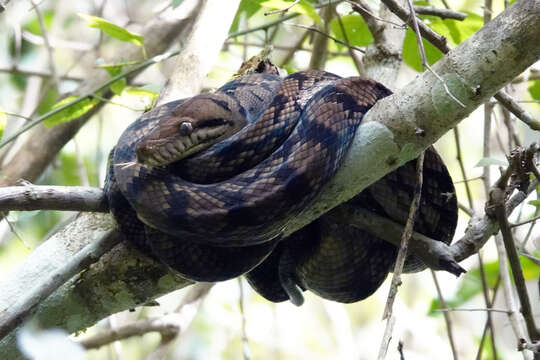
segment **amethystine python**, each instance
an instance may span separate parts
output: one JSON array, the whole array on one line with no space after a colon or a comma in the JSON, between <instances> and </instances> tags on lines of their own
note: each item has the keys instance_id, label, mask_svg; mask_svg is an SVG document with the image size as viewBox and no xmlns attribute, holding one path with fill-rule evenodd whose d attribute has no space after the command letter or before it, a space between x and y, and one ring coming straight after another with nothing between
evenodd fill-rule
<instances>
[{"instance_id":1,"label":"amethystine python","mask_svg":"<svg viewBox=\"0 0 540 360\"><path fill-rule=\"evenodd\" d=\"M233 80L214 92L164 104L146 113L127 128L111 153L105 188L111 210L125 238L188 278L197 281L221 281L245 274L254 289L271 301L289 300L300 305L303 300L301 291L308 289L328 299L344 302L353 302L367 297L377 289L389 272L395 260L396 250L394 246L370 234L368 230L331 222L331 216L324 216L284 240L280 235L287 222L310 204L321 188L336 172L365 113L380 99L392 93L378 82L357 77L343 78L327 72L310 70L291 74L283 79L273 74L252 74ZM426 154L423 195L415 230L447 244L451 241L457 221L457 208L452 181L444 164L432 148ZM400 223L405 222L415 183L415 160L382 179L351 200L347 205L362 207ZM420 260L410 254L405 271L415 271L424 267Z\"/></svg>"}]
</instances>

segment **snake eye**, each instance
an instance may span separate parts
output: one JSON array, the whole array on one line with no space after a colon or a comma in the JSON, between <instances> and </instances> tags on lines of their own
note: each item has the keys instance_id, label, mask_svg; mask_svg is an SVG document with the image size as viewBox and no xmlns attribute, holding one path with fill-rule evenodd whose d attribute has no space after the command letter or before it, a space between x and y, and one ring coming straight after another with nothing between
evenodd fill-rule
<instances>
[{"instance_id":1,"label":"snake eye","mask_svg":"<svg viewBox=\"0 0 540 360\"><path fill-rule=\"evenodd\" d=\"M191 122L187 121L185 121L181 123L179 127L180 134L183 136L189 136L192 132L193 128Z\"/></svg>"}]
</instances>

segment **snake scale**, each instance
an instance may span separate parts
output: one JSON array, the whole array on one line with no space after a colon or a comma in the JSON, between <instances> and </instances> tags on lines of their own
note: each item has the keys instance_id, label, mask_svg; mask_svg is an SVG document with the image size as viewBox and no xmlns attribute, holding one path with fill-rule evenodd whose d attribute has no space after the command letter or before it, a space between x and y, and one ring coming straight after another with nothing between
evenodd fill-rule
<instances>
[{"instance_id":1,"label":"snake scale","mask_svg":"<svg viewBox=\"0 0 540 360\"><path fill-rule=\"evenodd\" d=\"M111 210L124 237L144 252L160 260L187 278L197 281L221 281L245 274L252 287L265 298L276 302L289 300L298 305L303 302L302 291L309 290L327 299L343 302L354 302L369 296L380 286L395 262L397 248L362 229L346 224L337 224L330 215L325 215L287 238L280 236L288 222L310 204L321 188L337 171L363 117L376 101L392 93L378 82L357 77L342 78L327 72L310 70L291 74L284 78L268 73L247 75L231 81L214 92L172 102L159 106L144 114L127 128L111 153L105 188ZM451 240L457 223L457 204L450 175L436 151L430 147L426 153L422 199L414 230L448 244ZM404 225L415 186L415 159L382 179L348 202L347 206L362 207ZM408 255L404 271L417 271L426 267L413 255Z\"/></svg>"}]
</instances>

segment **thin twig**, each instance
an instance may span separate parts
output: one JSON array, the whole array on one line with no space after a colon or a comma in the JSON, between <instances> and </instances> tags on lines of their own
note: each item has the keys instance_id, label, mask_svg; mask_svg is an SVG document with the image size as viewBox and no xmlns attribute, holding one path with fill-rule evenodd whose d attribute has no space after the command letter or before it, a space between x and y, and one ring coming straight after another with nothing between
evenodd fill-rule
<instances>
[{"instance_id":1,"label":"thin twig","mask_svg":"<svg viewBox=\"0 0 540 360\"><path fill-rule=\"evenodd\" d=\"M513 152L509 158L509 166L492 188L489 193L489 200L486 206L486 214L496 218L499 224L503 240L515 283L517 292L521 305L521 311L525 320L528 332L531 340L536 341L540 340L540 332L535 323L522 269L514 240L513 235L508 222L506 209L504 204L509 185L508 181L512 175L519 179L528 179L527 171L534 167L534 154L537 150L536 146L534 143L529 149L525 150L519 149Z\"/></svg>"},{"instance_id":2,"label":"thin twig","mask_svg":"<svg viewBox=\"0 0 540 360\"><path fill-rule=\"evenodd\" d=\"M364 17L364 19L368 18L393 25L399 28L406 28L406 26L402 24L398 24L398 23L387 20L375 15L368 5L361 0L357 0L353 1L349 0L347 2L352 6L353 10L357 12ZM370 26L370 30L372 27L375 28L379 26ZM372 25L377 24L374 21ZM369 20L365 22L369 24Z\"/></svg>"},{"instance_id":3,"label":"thin twig","mask_svg":"<svg viewBox=\"0 0 540 360\"><path fill-rule=\"evenodd\" d=\"M510 226L511 228L519 226L530 223L534 223L538 220L540 220L540 215L539 215L532 218L519 222L510 224Z\"/></svg>"},{"instance_id":4,"label":"thin twig","mask_svg":"<svg viewBox=\"0 0 540 360\"><path fill-rule=\"evenodd\" d=\"M520 255L525 257L532 261L537 265L540 265L540 258L536 257L522 251L520 251L519 254Z\"/></svg>"},{"instance_id":5,"label":"thin twig","mask_svg":"<svg viewBox=\"0 0 540 360\"><path fill-rule=\"evenodd\" d=\"M461 172L466 192L466 194L470 210L474 208L472 197L472 193L470 187L468 183L469 180L467 176L461 149L459 130L457 125L453 130L454 137L456 149L456 158L458 162Z\"/></svg>"},{"instance_id":6,"label":"thin twig","mask_svg":"<svg viewBox=\"0 0 540 360\"><path fill-rule=\"evenodd\" d=\"M460 202L458 202L458 208L464 212L470 217L472 217L474 214L474 210L468 207L464 204Z\"/></svg>"},{"instance_id":7,"label":"thin twig","mask_svg":"<svg viewBox=\"0 0 540 360\"><path fill-rule=\"evenodd\" d=\"M521 311L523 314L531 340L535 341L540 340L540 333L537 328L535 323L531 305L523 274L523 270L521 266L515 245L512 233L510 229L504 208L504 206L497 206L495 210L497 219L500 227L505 247L510 264L518 295L521 305Z\"/></svg>"},{"instance_id":8,"label":"thin twig","mask_svg":"<svg viewBox=\"0 0 540 360\"><path fill-rule=\"evenodd\" d=\"M245 305L245 299L242 278L238 276L237 281L239 289L239 307L241 319L241 332L242 352L244 360L250 360L251 358L248 339L246 329L246 316L244 307Z\"/></svg>"},{"instance_id":9,"label":"thin twig","mask_svg":"<svg viewBox=\"0 0 540 360\"><path fill-rule=\"evenodd\" d=\"M4 111L0 111L0 114L4 114L8 116L11 116L24 119L28 121L29 121L33 120L29 117L14 113Z\"/></svg>"},{"instance_id":10,"label":"thin twig","mask_svg":"<svg viewBox=\"0 0 540 360\"><path fill-rule=\"evenodd\" d=\"M309 31L306 31L301 38L299 38L298 42L291 46L278 45L274 44L272 46L275 50L279 50L286 51L294 55L294 51L301 51L312 52L311 48L301 46L304 43L297 45L301 40L305 40L309 34ZM229 40L224 43L224 51L231 45L246 47L251 47L264 48L268 46L261 42L249 41L237 41ZM328 51L328 55L339 56L346 56L349 54L348 51ZM288 55L289 59L293 57Z\"/></svg>"},{"instance_id":11,"label":"thin twig","mask_svg":"<svg viewBox=\"0 0 540 360\"><path fill-rule=\"evenodd\" d=\"M502 105L533 130L540 131L540 120L534 119L532 115L524 109L509 95L503 91L499 91L498 93L493 96L497 99L501 105Z\"/></svg>"},{"instance_id":12,"label":"thin twig","mask_svg":"<svg viewBox=\"0 0 540 360\"><path fill-rule=\"evenodd\" d=\"M483 158L487 158L490 157L491 149L490 150L491 130L491 118L493 106L489 101L484 104L484 121L483 144ZM483 166L483 180L485 195L487 197L491 185L490 170L490 166Z\"/></svg>"},{"instance_id":13,"label":"thin twig","mask_svg":"<svg viewBox=\"0 0 540 360\"><path fill-rule=\"evenodd\" d=\"M82 211L101 212L108 212L108 206L104 194L101 189L93 187L73 186L55 186L33 185L27 185L23 186L18 186L0 187L0 211L8 211L17 210L21 211L42 210Z\"/></svg>"},{"instance_id":14,"label":"thin twig","mask_svg":"<svg viewBox=\"0 0 540 360\"><path fill-rule=\"evenodd\" d=\"M457 184L467 182L478 180L482 180L483 178L483 176L478 176L476 177L470 178L462 180L453 181L454 184Z\"/></svg>"},{"instance_id":15,"label":"thin twig","mask_svg":"<svg viewBox=\"0 0 540 360\"><path fill-rule=\"evenodd\" d=\"M526 337L522 327L523 318L519 312L516 303L515 304L514 291L510 278L506 253L503 241L499 235L495 235L495 242L498 254L499 269L505 302L509 310L508 317L510 323L517 341Z\"/></svg>"},{"instance_id":16,"label":"thin twig","mask_svg":"<svg viewBox=\"0 0 540 360\"><path fill-rule=\"evenodd\" d=\"M487 281L486 275L484 269L484 264L481 250L477 254L481 279L482 289L485 304L488 309L492 308L493 303L489 300L489 287ZM497 352L496 350L495 335L495 328L493 325L493 320L490 311L487 314L487 320L486 322L490 331L491 343L493 353L496 360L496 356Z\"/></svg>"},{"instance_id":17,"label":"thin twig","mask_svg":"<svg viewBox=\"0 0 540 360\"><path fill-rule=\"evenodd\" d=\"M321 26L316 24L308 29L315 31L315 35L313 36L312 45L313 50L311 54L310 61L308 67L312 69L324 70L327 58L328 42L329 37L327 35L329 28L329 24L331 20L334 13L333 6L326 6L321 12L322 22Z\"/></svg>"},{"instance_id":18,"label":"thin twig","mask_svg":"<svg viewBox=\"0 0 540 360\"><path fill-rule=\"evenodd\" d=\"M49 36L48 41L52 49L63 48L85 53L86 56L88 51L91 51L95 48L93 44L67 40L56 38ZM43 37L35 34L29 31L22 31L22 38L28 42L35 45L40 46L45 45L45 41Z\"/></svg>"},{"instance_id":19,"label":"thin twig","mask_svg":"<svg viewBox=\"0 0 540 360\"><path fill-rule=\"evenodd\" d=\"M379 351L378 355L377 360L384 360L386 356L389 344L391 340L393 330L396 320L395 316L390 316L387 320L385 328L385 330Z\"/></svg>"},{"instance_id":20,"label":"thin twig","mask_svg":"<svg viewBox=\"0 0 540 360\"><path fill-rule=\"evenodd\" d=\"M51 78L52 74L49 72L45 72L37 70L33 70L23 69L16 67L0 67L0 73L8 73L16 75L29 76L35 76L43 78ZM61 80L67 80L81 82L84 80L82 77L71 76L67 75L64 75L57 77Z\"/></svg>"},{"instance_id":21,"label":"thin twig","mask_svg":"<svg viewBox=\"0 0 540 360\"><path fill-rule=\"evenodd\" d=\"M42 14L39 8L39 4L36 3L35 0L30 0L31 3L34 10L35 11L42 34L49 62L49 66L52 76L53 82L58 90L60 83L58 75L54 61L54 51L49 42L48 33L45 22L43 18Z\"/></svg>"},{"instance_id":22,"label":"thin twig","mask_svg":"<svg viewBox=\"0 0 540 360\"><path fill-rule=\"evenodd\" d=\"M24 239L18 232L15 227L7 216L5 216L5 214L0 213L0 216L4 217L4 219L8 225L12 234L22 243L24 247L30 250L31 248L27 242Z\"/></svg>"},{"instance_id":23,"label":"thin twig","mask_svg":"<svg viewBox=\"0 0 540 360\"><path fill-rule=\"evenodd\" d=\"M392 309L398 287L401 283L401 273L406 259L409 240L410 239L414 224L418 207L420 203L423 181L423 171L424 153L422 153L417 160L416 171L416 181L413 198L411 202L408 216L401 239L401 243L395 263L393 271L393 275L388 297L383 315L383 319L387 319L392 316Z\"/></svg>"},{"instance_id":24,"label":"thin twig","mask_svg":"<svg viewBox=\"0 0 540 360\"><path fill-rule=\"evenodd\" d=\"M120 340L135 336L141 336L150 332L158 332L163 335L175 335L181 330L182 316L179 314L174 313L160 317L142 320L137 321L123 326L116 329L112 329L103 331L88 339L81 340L80 343L85 349L96 349L100 347L111 343Z\"/></svg>"},{"instance_id":25,"label":"thin twig","mask_svg":"<svg viewBox=\"0 0 540 360\"><path fill-rule=\"evenodd\" d=\"M483 347L486 339L487 332L493 329L489 322L489 318L488 317L485 323L478 349L477 353L476 360L481 360L482 358ZM498 274L496 282L493 288L493 294L489 302L490 304L494 304L501 281L500 275ZM490 336L492 343L493 359L498 360L497 352L496 347L494 341L494 332L490 331ZM490 314L488 311L488 315ZM491 308L491 306L488 307Z\"/></svg>"},{"instance_id":26,"label":"thin twig","mask_svg":"<svg viewBox=\"0 0 540 360\"><path fill-rule=\"evenodd\" d=\"M443 308L439 309L435 309L432 311L439 312L456 312L460 311L467 312L496 312L500 313L509 314L513 311L509 310L493 308Z\"/></svg>"},{"instance_id":27,"label":"thin twig","mask_svg":"<svg viewBox=\"0 0 540 360\"><path fill-rule=\"evenodd\" d=\"M349 55L353 61L357 70L359 74L363 74L363 67L361 61L358 57L356 53L349 47L347 47L349 54ZM347 44L350 44L347 33L345 28L340 14L333 8L332 9L333 11L336 16L344 39Z\"/></svg>"},{"instance_id":28,"label":"thin twig","mask_svg":"<svg viewBox=\"0 0 540 360\"><path fill-rule=\"evenodd\" d=\"M432 6L422 6L414 5L414 9L417 14L426 15L436 16L442 19L452 19L461 21L465 19L468 15L465 13L448 9L437 8Z\"/></svg>"},{"instance_id":29,"label":"thin twig","mask_svg":"<svg viewBox=\"0 0 540 360\"><path fill-rule=\"evenodd\" d=\"M353 49L362 53L366 52L365 51L357 46L351 45L332 36L320 30L315 27L302 25L301 24L287 23L282 23L285 25L296 27L312 31L320 34L332 40L337 43L347 46L349 48Z\"/></svg>"},{"instance_id":30,"label":"thin twig","mask_svg":"<svg viewBox=\"0 0 540 360\"><path fill-rule=\"evenodd\" d=\"M503 120L505 125L507 129L508 137L508 142L509 148L510 150L515 147L519 147L521 146L521 142L514 126L514 122L510 114L510 111L505 107L500 106L502 107L501 108L503 116Z\"/></svg>"},{"instance_id":31,"label":"thin twig","mask_svg":"<svg viewBox=\"0 0 540 360\"><path fill-rule=\"evenodd\" d=\"M295 0L295 1L285 8L284 9L280 9L268 11L263 14L266 16L276 14L285 15L288 11L290 9L300 2L299 1L301 0Z\"/></svg>"},{"instance_id":32,"label":"thin twig","mask_svg":"<svg viewBox=\"0 0 540 360\"><path fill-rule=\"evenodd\" d=\"M491 120L493 109L493 104L488 100L484 105L484 122L483 145L483 157L486 158L490 156L490 148L491 130L492 124ZM482 283L482 290L486 307L491 308L492 304L489 299L488 289L482 256L480 250L478 253L479 266ZM490 312L488 312L486 324L490 331L491 343L492 349L495 359L498 357L496 357L495 330L493 323L492 317ZM490 167L486 165L483 169L483 175L482 175L486 198L488 196L487 192L491 183L490 176ZM491 19L491 6L492 8L491 0L485 0L484 13L484 24L488 23Z\"/></svg>"},{"instance_id":33,"label":"thin twig","mask_svg":"<svg viewBox=\"0 0 540 360\"><path fill-rule=\"evenodd\" d=\"M454 339L452 328L452 323L449 315L446 311L443 313L447 329L447 333L454 360L458 360L458 355L457 350ZM444 309L448 309L445 301L435 272L431 270L432 277L434 282L440 303Z\"/></svg>"},{"instance_id":34,"label":"thin twig","mask_svg":"<svg viewBox=\"0 0 540 360\"><path fill-rule=\"evenodd\" d=\"M466 106L456 97L450 91L445 81L432 69L427 60L423 43L421 35L418 24L419 20L416 16L412 0L407 0L409 6L409 10L411 15L411 21L415 34L420 55L423 67L433 74L442 84L448 96L451 98L462 107L465 108Z\"/></svg>"}]
</instances>

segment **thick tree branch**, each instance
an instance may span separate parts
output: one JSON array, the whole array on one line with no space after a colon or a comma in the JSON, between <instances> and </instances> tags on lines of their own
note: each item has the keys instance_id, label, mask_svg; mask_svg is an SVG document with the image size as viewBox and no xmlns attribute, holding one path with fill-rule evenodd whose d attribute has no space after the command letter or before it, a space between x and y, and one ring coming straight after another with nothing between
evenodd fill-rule
<instances>
[{"instance_id":1,"label":"thick tree branch","mask_svg":"<svg viewBox=\"0 0 540 360\"><path fill-rule=\"evenodd\" d=\"M526 111L519 106L512 98L502 90L493 95L500 103L517 117L534 130L540 129L540 121L536 120ZM419 29L422 36L445 54L451 50L446 41L445 37L440 35L427 26L422 21L418 20ZM410 25L413 23L409 12L395 0L383 0L381 1L392 10L401 20ZM535 4L530 4L533 9ZM517 52L520 49L516 49Z\"/></svg>"},{"instance_id":2,"label":"thick tree branch","mask_svg":"<svg viewBox=\"0 0 540 360\"><path fill-rule=\"evenodd\" d=\"M0 311L0 339L1 339L23 322L26 318L35 308L40 303L44 300L57 289L75 275L84 270L97 261L114 246L120 242L120 238L110 232L95 241L87 245L82 249L67 260L67 263L50 273L39 282L35 284L30 288L20 297L8 307L4 308Z\"/></svg>"}]
</instances>

